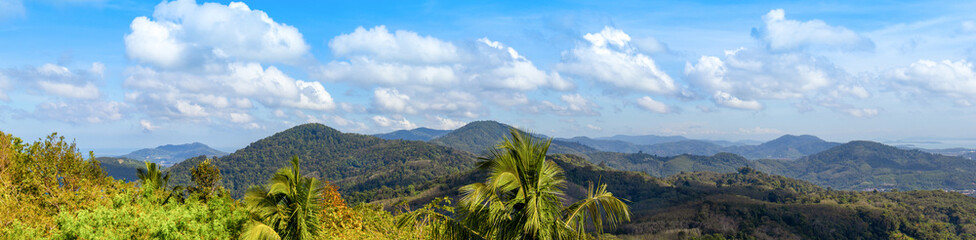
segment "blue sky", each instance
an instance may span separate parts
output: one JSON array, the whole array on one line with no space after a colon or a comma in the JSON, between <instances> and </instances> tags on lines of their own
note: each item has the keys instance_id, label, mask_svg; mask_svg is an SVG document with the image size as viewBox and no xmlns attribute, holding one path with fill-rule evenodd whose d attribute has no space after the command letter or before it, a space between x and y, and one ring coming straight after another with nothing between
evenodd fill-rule
<instances>
[{"instance_id":1,"label":"blue sky","mask_svg":"<svg viewBox=\"0 0 976 240\"><path fill-rule=\"evenodd\" d=\"M947 1L861 3L841 2L796 3L771 1L591 2L561 1L522 1L478 3L467 1L337 1L157 2L100 0L46 1L0 0L0 130L31 140L56 132L76 140L82 146L108 155L156 145L197 141L229 151L297 124L317 121L346 132L375 133L418 127L452 129L474 120L496 120L558 137L628 134L681 135L694 138L767 140L785 134L813 134L832 141L863 139L892 142L937 141L934 147L973 147L976 128L976 18L971 13L976 3Z\"/></svg>"}]
</instances>

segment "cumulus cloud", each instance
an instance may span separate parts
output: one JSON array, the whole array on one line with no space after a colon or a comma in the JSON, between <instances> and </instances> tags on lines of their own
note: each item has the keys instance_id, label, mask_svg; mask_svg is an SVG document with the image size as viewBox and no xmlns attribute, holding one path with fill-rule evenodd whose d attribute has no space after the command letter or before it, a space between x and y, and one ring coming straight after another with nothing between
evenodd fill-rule
<instances>
[{"instance_id":1,"label":"cumulus cloud","mask_svg":"<svg viewBox=\"0 0 976 240\"><path fill-rule=\"evenodd\" d=\"M88 100L98 99L101 95L100 91L95 82L103 76L104 66L100 63L94 62L91 69L84 69L72 71L66 67L54 64L45 64L39 67L28 67L20 69L11 69L3 70L0 74L0 99L7 99L7 95L3 93L5 89L12 89L9 77L16 81L20 87L26 87L40 90L54 97Z\"/></svg>"},{"instance_id":2,"label":"cumulus cloud","mask_svg":"<svg viewBox=\"0 0 976 240\"><path fill-rule=\"evenodd\" d=\"M739 98L728 93L721 91L717 91L713 97L715 103L721 106L738 109L749 110L761 110L763 107L763 105L757 101L753 100L743 100Z\"/></svg>"},{"instance_id":3,"label":"cumulus cloud","mask_svg":"<svg viewBox=\"0 0 976 240\"><path fill-rule=\"evenodd\" d=\"M558 115L570 116L571 115L586 115L595 116L600 115L598 111L599 107L598 105L589 100L577 93L575 94L566 94L561 96L560 99L565 105L561 105L553 103L547 100L540 101L525 108L526 111L534 113L552 113Z\"/></svg>"},{"instance_id":4,"label":"cumulus cloud","mask_svg":"<svg viewBox=\"0 0 976 240\"><path fill-rule=\"evenodd\" d=\"M402 116L394 116L392 119L384 116L376 115L372 117L372 119L376 125L394 130L413 129L417 128L417 125L409 121Z\"/></svg>"},{"instance_id":5,"label":"cumulus cloud","mask_svg":"<svg viewBox=\"0 0 976 240\"><path fill-rule=\"evenodd\" d=\"M646 110L658 113L667 113L671 112L671 108L667 105L661 102L655 100L648 96L645 96L637 99L637 105Z\"/></svg>"},{"instance_id":6,"label":"cumulus cloud","mask_svg":"<svg viewBox=\"0 0 976 240\"><path fill-rule=\"evenodd\" d=\"M273 66L265 68L256 63L230 63L226 65L214 65L206 72L186 72L160 71L146 67L137 67L130 69L124 86L132 91L125 94L126 101L133 103L145 113L155 117L174 119L187 118L202 118L214 116L238 123L241 118L235 118L233 114L243 112L254 108L252 101L271 108L287 108L303 110L323 111L335 109L336 105L331 96L319 82L309 82L293 79Z\"/></svg>"},{"instance_id":7,"label":"cumulus cloud","mask_svg":"<svg viewBox=\"0 0 976 240\"><path fill-rule=\"evenodd\" d=\"M611 27L606 27L598 33L589 33L583 36L588 44L581 44L569 52L564 53L564 61L556 66L562 72L601 82L608 83L620 89L662 94L671 94L677 90L674 80L667 74L656 66L654 60L638 51L630 43L631 37L622 31Z\"/></svg>"},{"instance_id":8,"label":"cumulus cloud","mask_svg":"<svg viewBox=\"0 0 976 240\"><path fill-rule=\"evenodd\" d=\"M831 26L820 20L812 20L803 22L785 18L785 11L782 9L774 9L763 16L764 26L757 29L753 29L753 36L763 42L770 50L779 51L792 50L806 48L822 48L848 50L865 49L874 49L874 43L869 39L849 29L843 27Z\"/></svg>"},{"instance_id":9,"label":"cumulus cloud","mask_svg":"<svg viewBox=\"0 0 976 240\"><path fill-rule=\"evenodd\" d=\"M909 92L915 92L966 100L976 99L971 96L976 95L976 68L973 63L966 60L960 60L956 61L944 60L939 62L928 60L920 60L911 64L907 67L895 68L888 71L884 74L884 77L894 80L901 89L909 90Z\"/></svg>"},{"instance_id":10,"label":"cumulus cloud","mask_svg":"<svg viewBox=\"0 0 976 240\"><path fill-rule=\"evenodd\" d=\"M438 116L435 116L434 119L435 121L434 128L447 130L451 130L459 128L467 124L467 122L455 120Z\"/></svg>"},{"instance_id":11,"label":"cumulus cloud","mask_svg":"<svg viewBox=\"0 0 976 240\"><path fill-rule=\"evenodd\" d=\"M349 58L361 57L384 61L390 61L414 63L446 63L455 62L460 59L459 50L454 44L429 36L423 36L411 31L398 30L393 33L389 32L386 27L381 25L368 30L360 26L351 33L339 35L328 42L334 56Z\"/></svg>"},{"instance_id":12,"label":"cumulus cloud","mask_svg":"<svg viewBox=\"0 0 976 240\"><path fill-rule=\"evenodd\" d=\"M148 120L143 119L138 122L144 131L149 132L159 129L159 126L155 125L150 121Z\"/></svg>"},{"instance_id":13,"label":"cumulus cloud","mask_svg":"<svg viewBox=\"0 0 976 240\"><path fill-rule=\"evenodd\" d=\"M845 71L835 66L824 58L802 53L773 53L762 50L739 48L741 49L726 51L724 58L703 55L695 64L686 63L685 72L686 79L695 87L712 95L717 105L739 109L758 110L762 108L761 99L816 99L824 101L837 101L841 99L852 98L863 99L869 97L870 93L852 76Z\"/></svg>"},{"instance_id":14,"label":"cumulus cloud","mask_svg":"<svg viewBox=\"0 0 976 240\"><path fill-rule=\"evenodd\" d=\"M337 60L324 64L312 72L314 78L328 82L343 82L366 89L371 89L373 97L372 110L396 114L417 114L421 112L471 118L485 114L484 101L507 106L529 103L523 92L545 89L561 91L575 89L575 83L553 71L548 72L539 68L513 48L502 43L485 38L459 44L405 30L391 31L382 25L368 29L360 27L350 33L337 36L328 43Z\"/></svg>"},{"instance_id":15,"label":"cumulus cloud","mask_svg":"<svg viewBox=\"0 0 976 240\"><path fill-rule=\"evenodd\" d=\"M246 4L239 2L232 2L228 5L213 3L198 4L192 0L178 0L176 1L165 1L156 6L152 19L144 16L135 18L130 25L132 32L125 36L126 53L132 59L155 66L167 68L188 67L217 59L230 59L236 61L279 62L298 62L308 54L309 47L305 42L301 34L296 28L276 22L261 10L251 10Z\"/></svg>"}]
</instances>

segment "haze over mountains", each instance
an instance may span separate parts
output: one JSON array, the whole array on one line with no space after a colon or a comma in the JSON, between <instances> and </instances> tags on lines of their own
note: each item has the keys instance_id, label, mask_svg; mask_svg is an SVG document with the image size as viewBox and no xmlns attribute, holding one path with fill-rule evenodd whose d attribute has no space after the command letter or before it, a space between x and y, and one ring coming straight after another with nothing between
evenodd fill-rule
<instances>
[{"instance_id":1,"label":"haze over mountains","mask_svg":"<svg viewBox=\"0 0 976 240\"><path fill-rule=\"evenodd\" d=\"M126 158L141 161L147 161L161 164L167 166L175 164L189 158L203 155L206 156L223 156L229 154L215 149L214 149L202 143L196 142L192 143L175 145L171 144L159 146L154 148L148 148L137 150L125 155L119 156L119 158Z\"/></svg>"}]
</instances>

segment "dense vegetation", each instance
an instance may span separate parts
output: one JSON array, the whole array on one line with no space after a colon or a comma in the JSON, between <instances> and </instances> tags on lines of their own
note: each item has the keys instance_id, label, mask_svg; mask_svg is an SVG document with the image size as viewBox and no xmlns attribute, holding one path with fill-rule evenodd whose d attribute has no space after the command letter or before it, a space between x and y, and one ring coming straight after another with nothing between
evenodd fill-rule
<instances>
[{"instance_id":1,"label":"dense vegetation","mask_svg":"<svg viewBox=\"0 0 976 240\"><path fill-rule=\"evenodd\" d=\"M367 135L343 133L321 124L303 124L257 141L244 148L226 156L217 159L214 164L220 168L224 177L223 185L237 198L241 197L249 186L263 184L265 180L254 176L271 176L279 168L287 166L291 157L296 156L304 160L301 167L307 171L310 176L329 181L337 185L343 194L361 192L353 202L368 200L375 194L367 194L371 191L379 191L384 188L405 188L412 184L419 183L452 173L470 169L476 161L476 157L466 152L418 141L386 140ZM178 184L186 184L190 182L189 175L190 168L208 158L198 157L187 160L168 169L173 173L173 181Z\"/></svg>"},{"instance_id":2,"label":"dense vegetation","mask_svg":"<svg viewBox=\"0 0 976 240\"><path fill-rule=\"evenodd\" d=\"M234 155L220 158L199 157L165 170L152 163L143 163L135 184L109 178L96 158L79 153L73 144L56 135L30 143L0 132L0 217L0 234L3 238L110 239L229 239L254 236L306 239L434 239L447 236L467 238L535 238L549 236L597 236L609 238L796 239L976 239L976 198L943 191L838 191L800 180L763 173L771 161L750 161L733 154L662 157L646 154L591 154L587 157L561 154L547 156L543 150L507 151L514 149L533 149L517 144L491 155L477 168L472 154L416 141L392 141L354 134L344 134L321 125L302 125L254 143ZM835 173L843 181L872 181L883 170L906 178L914 175L899 170L917 168L923 181L926 173L947 174L944 181L961 177L960 184L970 180L972 169L968 160L903 150L871 142L854 142L796 161L776 161L776 168L794 164L811 173ZM631 221L613 222L609 211L620 217L620 207L607 208L587 206L612 206L611 202L594 200L608 195L627 204ZM228 183L255 190L246 200L234 200ZM669 177L661 178L645 173L613 169L642 166ZM548 212L540 216L527 213L527 206L542 206ZM501 164L494 160L505 158L512 163L533 158L533 163ZM407 163L426 158L432 162L417 168ZM575 215L583 209L596 209L596 214ZM243 169L249 170L242 178L229 179ZM596 155L613 161L591 163ZM526 172L503 166L525 166ZM745 161L750 167L729 168ZM373 201L351 207L345 203ZM600 234L601 224L610 235ZM695 172L691 169L726 172ZM244 185L244 177L255 184Z\"/></svg>"},{"instance_id":3,"label":"dense vegetation","mask_svg":"<svg viewBox=\"0 0 976 240\"><path fill-rule=\"evenodd\" d=\"M504 124L493 121L477 121L468 124L462 127L440 137L430 140L431 143L450 147L481 155L487 154L489 149L491 149L505 138L512 127ZM582 144L574 142L557 141L553 141L550 149L550 153L578 154L579 155L592 152L597 152L597 150ZM537 138L545 138L544 136L534 135Z\"/></svg>"},{"instance_id":4,"label":"dense vegetation","mask_svg":"<svg viewBox=\"0 0 976 240\"><path fill-rule=\"evenodd\" d=\"M97 160L107 175L119 180L130 182L138 180L136 174L136 170L144 166L144 162L126 158L108 157L98 157Z\"/></svg>"},{"instance_id":5,"label":"dense vegetation","mask_svg":"<svg viewBox=\"0 0 976 240\"><path fill-rule=\"evenodd\" d=\"M795 159L829 149L841 144L825 141L814 136L806 135L797 136L791 135L784 135L779 138L757 145L742 145L716 141L692 140L681 137L631 136L616 136L612 138L598 139L592 139L584 137L579 137L561 140L568 142L576 142L602 151L628 153L647 153L662 156L672 156L685 154L698 155L712 155L723 152L734 153L749 159ZM650 144L635 144L635 142ZM633 141L628 142L623 140Z\"/></svg>"}]
</instances>

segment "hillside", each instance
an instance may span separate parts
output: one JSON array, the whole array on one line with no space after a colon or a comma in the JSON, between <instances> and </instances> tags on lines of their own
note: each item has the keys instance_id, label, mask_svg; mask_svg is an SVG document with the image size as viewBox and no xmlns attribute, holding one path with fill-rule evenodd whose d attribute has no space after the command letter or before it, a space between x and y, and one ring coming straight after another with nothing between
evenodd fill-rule
<instances>
[{"instance_id":1,"label":"hillside","mask_svg":"<svg viewBox=\"0 0 976 240\"><path fill-rule=\"evenodd\" d=\"M785 135L773 140L756 145L746 145L741 142L693 140L678 136L664 137L647 135L645 136L616 136L608 138L593 139L585 137L564 138L556 140L579 143L606 152L635 153L640 152L663 156L674 156L683 154L702 155L712 155L722 152L726 152L738 154L749 159L795 159L828 149L841 144L825 141L812 135ZM638 143L651 143L649 144L636 144Z\"/></svg>"},{"instance_id":2,"label":"hillside","mask_svg":"<svg viewBox=\"0 0 976 240\"><path fill-rule=\"evenodd\" d=\"M905 150L875 142L863 141L853 141L800 159L782 169L782 174L810 181L825 186L841 189L867 189L871 188L886 189L976 189L976 162L967 159L923 152L918 150Z\"/></svg>"},{"instance_id":3,"label":"hillside","mask_svg":"<svg viewBox=\"0 0 976 240\"><path fill-rule=\"evenodd\" d=\"M180 162L191 157L204 156L222 156L227 155L227 153L211 148L204 144L197 142L192 143L175 145L165 145L154 148L147 148L138 150L125 155L119 156L119 158L126 158L141 161L148 161L158 163L169 166Z\"/></svg>"},{"instance_id":4,"label":"hillside","mask_svg":"<svg viewBox=\"0 0 976 240\"><path fill-rule=\"evenodd\" d=\"M475 121L440 137L431 140L429 142L458 149L473 153L477 155L483 155L510 134L509 130L512 126L493 121ZM579 143L553 140L549 150L550 153L561 153L582 155L592 152L598 152L595 149ZM545 136L537 135L533 135L539 138L545 138Z\"/></svg>"},{"instance_id":5,"label":"hillside","mask_svg":"<svg viewBox=\"0 0 976 240\"><path fill-rule=\"evenodd\" d=\"M587 137L579 136L581 137L565 138L559 138L553 139L558 141L567 142L573 142L585 145L591 147L600 151L609 152L632 153L640 151L640 148L635 144L628 142L617 140L604 140L594 139Z\"/></svg>"},{"instance_id":6,"label":"hillside","mask_svg":"<svg viewBox=\"0 0 976 240\"><path fill-rule=\"evenodd\" d=\"M792 135L785 135L776 139L754 146L737 146L725 148L721 151L739 154L750 159L795 159L820 152L831 148L840 145L840 143L828 142L821 139L815 136L807 135L802 135L798 136Z\"/></svg>"},{"instance_id":7,"label":"hillside","mask_svg":"<svg viewBox=\"0 0 976 240\"><path fill-rule=\"evenodd\" d=\"M579 157L570 155L555 155L548 157L563 169L567 185L564 203L585 197L585 185L592 180L607 183L609 191L618 198L627 199L632 213L632 221L623 224L611 233L623 239L683 239L706 236L739 239L886 239L904 236L920 239L935 239L976 235L976 199L961 194L935 191L879 193L875 192L853 192L829 190L805 181L767 174L746 168L727 173L703 172L677 174L667 178L658 178L635 172L615 170L594 165ZM439 196L459 197L458 187L485 179L483 173L469 171L451 175L419 185L416 194L410 197L379 200L375 202L389 206L402 200L415 208Z\"/></svg>"},{"instance_id":8,"label":"hillside","mask_svg":"<svg viewBox=\"0 0 976 240\"><path fill-rule=\"evenodd\" d=\"M602 137L594 139L596 140L612 140L625 142L630 143L636 145L651 145L659 143L672 142L691 140L681 136L668 136L646 135L616 135L611 137Z\"/></svg>"},{"instance_id":9,"label":"hillside","mask_svg":"<svg viewBox=\"0 0 976 240\"><path fill-rule=\"evenodd\" d=\"M224 179L223 184L237 198L251 185L265 184L266 178L253 176L270 176L278 169L287 165L291 156L298 156L301 160L303 171L312 176L333 182L344 193L377 189L404 187L471 168L476 161L474 156L466 152L418 141L388 140L366 135L343 133L321 124L305 124L291 128L255 142L244 148L224 157L220 157L216 162ZM189 169L204 159L198 157L189 159L170 168L174 181L178 184L189 184Z\"/></svg>"},{"instance_id":10,"label":"hillside","mask_svg":"<svg viewBox=\"0 0 976 240\"><path fill-rule=\"evenodd\" d=\"M117 180L122 180L127 182L138 181L137 173L136 169L141 168L145 168L144 162L126 158L106 157L97 157L101 167L107 175L112 177Z\"/></svg>"},{"instance_id":11,"label":"hillside","mask_svg":"<svg viewBox=\"0 0 976 240\"><path fill-rule=\"evenodd\" d=\"M615 169L620 169L645 173L657 177L664 177L685 172L702 171L725 172L733 172L738 168L749 165L750 161L738 155L727 153L719 153L712 156L690 155L685 154L674 156L660 157L656 155L644 153L635 153L631 154L608 152L597 152L588 154L591 163L609 167Z\"/></svg>"},{"instance_id":12,"label":"hillside","mask_svg":"<svg viewBox=\"0 0 976 240\"><path fill-rule=\"evenodd\" d=\"M410 130L400 130L388 133L380 134L374 134L374 136L384 139L391 140L407 140L428 141L435 138L440 137L452 131L450 130L441 130L426 128L418 128Z\"/></svg>"}]
</instances>

